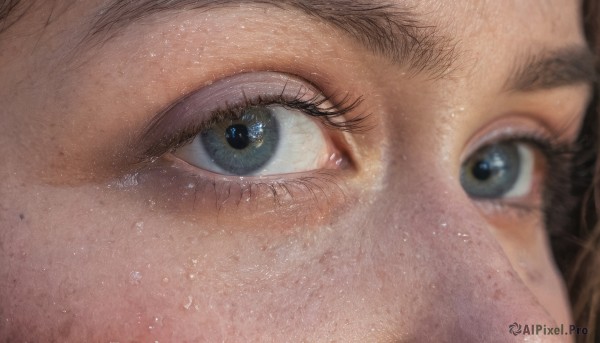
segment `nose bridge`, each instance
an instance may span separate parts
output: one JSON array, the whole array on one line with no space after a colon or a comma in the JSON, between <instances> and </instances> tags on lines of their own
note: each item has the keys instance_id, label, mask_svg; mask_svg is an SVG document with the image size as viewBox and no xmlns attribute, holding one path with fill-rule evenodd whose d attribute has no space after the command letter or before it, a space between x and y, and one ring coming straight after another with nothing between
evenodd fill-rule
<instances>
[{"instance_id":1,"label":"nose bridge","mask_svg":"<svg viewBox=\"0 0 600 343\"><path fill-rule=\"evenodd\" d=\"M425 314L417 324L423 331L461 341L508 342L519 338L509 333L509 325L513 323L544 325L551 327L557 324L516 273L504 251L495 238L493 230L464 194L452 189L452 180L437 181L433 178L427 180L425 175L420 182L404 182L400 180L386 189L387 197L392 198L394 194L409 194L380 208L389 222L380 226L383 239L388 240L383 245L397 252L388 255L388 263L395 264L398 272L406 273L406 265L412 265L404 281L412 294L408 298L419 297ZM564 341L565 337L543 337L545 341ZM529 341L535 341L536 336L530 336Z\"/></svg>"}]
</instances>

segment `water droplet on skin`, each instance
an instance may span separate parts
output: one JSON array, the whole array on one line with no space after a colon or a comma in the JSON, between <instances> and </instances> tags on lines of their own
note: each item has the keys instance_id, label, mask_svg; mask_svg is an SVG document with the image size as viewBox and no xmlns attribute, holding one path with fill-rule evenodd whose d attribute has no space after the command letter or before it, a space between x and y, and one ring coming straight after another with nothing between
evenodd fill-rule
<instances>
[{"instance_id":1,"label":"water droplet on skin","mask_svg":"<svg viewBox=\"0 0 600 343\"><path fill-rule=\"evenodd\" d=\"M138 184L138 173L133 173L135 174L128 174L124 176L116 182L116 187L121 188L128 188L139 185Z\"/></svg>"},{"instance_id":2,"label":"water droplet on skin","mask_svg":"<svg viewBox=\"0 0 600 343\"><path fill-rule=\"evenodd\" d=\"M138 234L142 234L144 229L144 223L143 221L139 221L134 224L135 229Z\"/></svg>"},{"instance_id":3,"label":"water droplet on skin","mask_svg":"<svg viewBox=\"0 0 600 343\"><path fill-rule=\"evenodd\" d=\"M140 283L142 278L142 274L138 271L133 271L129 274L130 282L130 283L136 285Z\"/></svg>"},{"instance_id":4,"label":"water droplet on skin","mask_svg":"<svg viewBox=\"0 0 600 343\"><path fill-rule=\"evenodd\" d=\"M192 296L188 296L187 298L187 302L182 306L188 311L191 306L193 302L193 298Z\"/></svg>"}]
</instances>

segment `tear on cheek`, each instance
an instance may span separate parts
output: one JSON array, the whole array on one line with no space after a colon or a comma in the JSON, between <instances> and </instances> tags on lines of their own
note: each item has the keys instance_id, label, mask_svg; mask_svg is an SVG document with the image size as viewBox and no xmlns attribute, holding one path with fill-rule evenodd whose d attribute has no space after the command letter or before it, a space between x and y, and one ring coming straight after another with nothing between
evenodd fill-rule
<instances>
[{"instance_id":1,"label":"tear on cheek","mask_svg":"<svg viewBox=\"0 0 600 343\"><path fill-rule=\"evenodd\" d=\"M209 177L198 175L170 162L160 162L111 182L107 187L116 192L120 192L130 197L135 201L146 203L149 211L160 214L205 223L211 223L220 229L230 228L235 230L258 229L275 229L282 230L300 227L307 228L330 224L350 208L353 202L352 192L345 181L344 171L336 170L323 170L295 175L288 175L273 177L237 177L213 175Z\"/></svg>"}]
</instances>

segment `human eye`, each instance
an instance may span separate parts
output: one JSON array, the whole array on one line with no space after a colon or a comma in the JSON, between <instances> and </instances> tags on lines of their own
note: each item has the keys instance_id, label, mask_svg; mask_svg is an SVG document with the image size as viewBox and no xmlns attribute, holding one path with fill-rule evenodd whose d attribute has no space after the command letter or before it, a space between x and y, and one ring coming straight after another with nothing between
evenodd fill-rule
<instances>
[{"instance_id":1,"label":"human eye","mask_svg":"<svg viewBox=\"0 0 600 343\"><path fill-rule=\"evenodd\" d=\"M564 181L569 180L568 169L572 152L574 148L572 143L559 141L549 135L543 134L531 134L527 133L522 135L518 134L513 136L496 138L489 143L484 143L467 157L463 162L460 169L460 182L463 189L469 197L480 203L498 205L503 210L498 213L506 213L506 207L530 211L535 210L545 211L549 206L546 202L550 194L555 195L569 188L556 184L558 180Z\"/></svg>"},{"instance_id":2,"label":"human eye","mask_svg":"<svg viewBox=\"0 0 600 343\"><path fill-rule=\"evenodd\" d=\"M219 193L218 189L227 189L227 195L214 194L217 198L228 197L261 197L260 189L267 189L269 194L274 196L289 195L295 196L301 193L328 195L328 184L334 183L335 188L339 191L338 176L352 171L354 165L349 146L350 134L365 130L365 116L356 112L362 98L345 95L337 102L310 83L296 76L274 72L256 72L236 75L219 80L177 101L155 118L146 131L145 137L149 137L150 146L144 153L145 158L155 162L158 158L171 162L170 167L183 171L196 191Z\"/></svg>"},{"instance_id":3,"label":"human eye","mask_svg":"<svg viewBox=\"0 0 600 343\"><path fill-rule=\"evenodd\" d=\"M226 175L249 176L263 176L310 171L322 168L333 169L339 166L343 159L324 135L316 122L298 110L287 109L283 104L262 105L258 104L239 108L221 115L192 139L190 143L186 144L174 151L173 155L192 165L205 170Z\"/></svg>"}]
</instances>

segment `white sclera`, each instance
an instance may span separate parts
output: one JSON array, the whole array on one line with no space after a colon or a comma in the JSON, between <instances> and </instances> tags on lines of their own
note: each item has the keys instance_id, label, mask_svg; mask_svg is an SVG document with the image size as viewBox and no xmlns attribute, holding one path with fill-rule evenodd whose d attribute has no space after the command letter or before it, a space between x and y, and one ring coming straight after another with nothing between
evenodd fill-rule
<instances>
[{"instance_id":1,"label":"white sclera","mask_svg":"<svg viewBox=\"0 0 600 343\"><path fill-rule=\"evenodd\" d=\"M327 161L328 143L323 132L315 120L298 110L292 110L276 105L270 105L270 109L279 126L279 142L274 154L264 167L249 176L265 176L281 174L304 172L322 168L323 161ZM198 134L191 143L179 148L174 154L180 158L190 164L203 169L220 174L229 175L229 173L215 164L202 145L202 141Z\"/></svg>"},{"instance_id":2,"label":"white sclera","mask_svg":"<svg viewBox=\"0 0 600 343\"><path fill-rule=\"evenodd\" d=\"M520 142L517 146L520 162L520 168L517 179L514 185L502 198L513 198L525 196L531 191L534 175L535 156L532 150L532 148Z\"/></svg>"}]
</instances>

